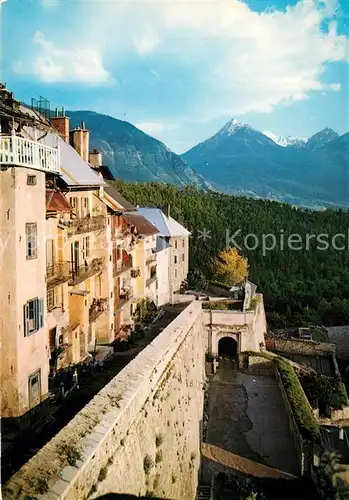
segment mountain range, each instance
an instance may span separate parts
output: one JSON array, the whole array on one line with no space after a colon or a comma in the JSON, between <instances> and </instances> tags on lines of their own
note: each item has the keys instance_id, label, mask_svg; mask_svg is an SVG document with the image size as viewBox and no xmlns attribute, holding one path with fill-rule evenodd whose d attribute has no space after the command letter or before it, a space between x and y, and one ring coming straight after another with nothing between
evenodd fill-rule
<instances>
[{"instance_id":1,"label":"mountain range","mask_svg":"<svg viewBox=\"0 0 349 500\"><path fill-rule=\"evenodd\" d=\"M207 189L211 187L208 183L189 166L185 162L181 157L173 152L162 143L137 128L128 122L116 119L112 117L91 111L68 111L67 114L70 118L72 128L79 126L83 120L91 133L91 147L99 149L103 154L104 164L108 166L115 178L120 178L127 181L153 181L185 185L192 184L199 188Z\"/></svg>"},{"instance_id":2,"label":"mountain range","mask_svg":"<svg viewBox=\"0 0 349 500\"><path fill-rule=\"evenodd\" d=\"M228 193L273 199L303 206L318 207L332 205L349 206L349 133L340 136L331 129L326 128L308 139L281 137L263 133L245 124L233 119L213 136L189 150L181 156L194 170L212 183L215 188Z\"/></svg>"},{"instance_id":3,"label":"mountain range","mask_svg":"<svg viewBox=\"0 0 349 500\"><path fill-rule=\"evenodd\" d=\"M114 176L129 181L151 181L177 184L181 186L191 184L201 189L214 189L231 194L272 199L313 208L319 208L332 205L341 206L349 206L349 133L340 136L331 129L325 128L310 138L284 137L267 132L263 133L235 119L231 120L213 136L192 148L181 156L174 153L161 142L145 133L129 123L109 116L90 111L67 111L72 127L79 126L83 120L91 133L91 147L100 149L103 154L104 161Z\"/></svg>"}]
</instances>

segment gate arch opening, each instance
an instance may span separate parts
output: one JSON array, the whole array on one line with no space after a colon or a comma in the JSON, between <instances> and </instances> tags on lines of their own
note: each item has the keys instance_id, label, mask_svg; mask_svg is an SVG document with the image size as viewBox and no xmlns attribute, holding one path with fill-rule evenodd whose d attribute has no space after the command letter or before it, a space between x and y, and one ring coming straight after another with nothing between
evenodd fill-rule
<instances>
[{"instance_id":1,"label":"gate arch opening","mask_svg":"<svg viewBox=\"0 0 349 500\"><path fill-rule=\"evenodd\" d=\"M236 359L238 354L238 344L236 340L230 337L224 337L219 340L218 345L218 355L224 357L229 357L233 359Z\"/></svg>"}]
</instances>

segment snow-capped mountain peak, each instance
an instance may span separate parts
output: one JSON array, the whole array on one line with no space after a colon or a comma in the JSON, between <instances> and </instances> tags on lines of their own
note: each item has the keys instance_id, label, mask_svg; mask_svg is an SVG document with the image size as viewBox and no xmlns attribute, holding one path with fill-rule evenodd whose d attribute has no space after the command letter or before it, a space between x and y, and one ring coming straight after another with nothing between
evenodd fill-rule
<instances>
[{"instance_id":1,"label":"snow-capped mountain peak","mask_svg":"<svg viewBox=\"0 0 349 500\"><path fill-rule=\"evenodd\" d=\"M280 136L270 131L264 131L263 134L272 140L272 141L280 146L284 147L288 147L292 146L297 147L301 147L305 144L306 144L308 140L307 138L290 136Z\"/></svg>"},{"instance_id":2,"label":"snow-capped mountain peak","mask_svg":"<svg viewBox=\"0 0 349 500\"><path fill-rule=\"evenodd\" d=\"M235 119L231 119L221 130L221 134L224 134L229 136L234 134L238 129L251 129L251 127L250 126Z\"/></svg>"}]
</instances>

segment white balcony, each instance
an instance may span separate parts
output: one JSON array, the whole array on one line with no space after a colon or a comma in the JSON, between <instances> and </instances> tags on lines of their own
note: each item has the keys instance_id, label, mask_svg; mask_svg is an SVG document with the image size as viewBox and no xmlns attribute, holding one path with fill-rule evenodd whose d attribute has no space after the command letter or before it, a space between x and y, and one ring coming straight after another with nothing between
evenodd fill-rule
<instances>
[{"instance_id":1,"label":"white balcony","mask_svg":"<svg viewBox=\"0 0 349 500\"><path fill-rule=\"evenodd\" d=\"M60 173L60 158L59 149L50 147L31 140L25 139L15 135L9 136L0 136L0 165L18 166L30 168L52 173Z\"/></svg>"}]
</instances>

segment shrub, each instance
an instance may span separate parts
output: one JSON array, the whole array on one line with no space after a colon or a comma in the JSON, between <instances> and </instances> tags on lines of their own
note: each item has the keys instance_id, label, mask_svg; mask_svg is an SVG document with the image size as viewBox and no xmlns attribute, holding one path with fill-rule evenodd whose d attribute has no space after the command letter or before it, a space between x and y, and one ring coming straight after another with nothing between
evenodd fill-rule
<instances>
[{"instance_id":1,"label":"shrub","mask_svg":"<svg viewBox=\"0 0 349 500\"><path fill-rule=\"evenodd\" d=\"M147 474L149 474L150 471L154 465L154 462L152 458L148 453L144 458L143 464L144 472Z\"/></svg>"},{"instance_id":2,"label":"shrub","mask_svg":"<svg viewBox=\"0 0 349 500\"><path fill-rule=\"evenodd\" d=\"M49 490L49 488L47 480L43 478L37 477L39 478L33 478L33 479L29 481L30 486L39 494L43 495L46 494Z\"/></svg>"},{"instance_id":3,"label":"shrub","mask_svg":"<svg viewBox=\"0 0 349 500\"><path fill-rule=\"evenodd\" d=\"M160 475L158 474L156 474L156 475L153 482L153 487L155 491L159 486L160 479Z\"/></svg>"},{"instance_id":4,"label":"shrub","mask_svg":"<svg viewBox=\"0 0 349 500\"><path fill-rule=\"evenodd\" d=\"M208 352L206 352L205 355L205 360L206 362L210 362L218 358L217 354Z\"/></svg>"},{"instance_id":5,"label":"shrub","mask_svg":"<svg viewBox=\"0 0 349 500\"><path fill-rule=\"evenodd\" d=\"M286 361L280 358L276 358L276 362L279 373L285 390L297 425L300 432L303 437L312 441L318 442L320 437L320 432L319 427L315 419L307 399L303 391L299 380L292 366Z\"/></svg>"},{"instance_id":6,"label":"shrub","mask_svg":"<svg viewBox=\"0 0 349 500\"><path fill-rule=\"evenodd\" d=\"M157 434L156 437L155 441L156 447L162 446L160 445L162 444L164 440L164 436L161 434Z\"/></svg>"},{"instance_id":7,"label":"shrub","mask_svg":"<svg viewBox=\"0 0 349 500\"><path fill-rule=\"evenodd\" d=\"M257 295L257 296L252 297L250 304L249 310L255 310L260 301L260 296Z\"/></svg>"},{"instance_id":8,"label":"shrub","mask_svg":"<svg viewBox=\"0 0 349 500\"><path fill-rule=\"evenodd\" d=\"M99 474L98 479L99 482L103 481L106 478L107 474L107 467L102 467L100 470Z\"/></svg>"},{"instance_id":9,"label":"shrub","mask_svg":"<svg viewBox=\"0 0 349 500\"><path fill-rule=\"evenodd\" d=\"M228 306L226 302L220 301L210 301L206 302L202 302L202 307L203 309L222 310L227 310L228 308Z\"/></svg>"},{"instance_id":10,"label":"shrub","mask_svg":"<svg viewBox=\"0 0 349 500\"><path fill-rule=\"evenodd\" d=\"M163 454L161 450L158 450L156 453L155 459L155 463L157 464L161 462L162 462L163 458Z\"/></svg>"},{"instance_id":11,"label":"shrub","mask_svg":"<svg viewBox=\"0 0 349 500\"><path fill-rule=\"evenodd\" d=\"M320 342L329 343L329 337L326 328L319 326L315 326L311 325L310 324L309 329L312 335L312 339L317 342Z\"/></svg>"},{"instance_id":12,"label":"shrub","mask_svg":"<svg viewBox=\"0 0 349 500\"><path fill-rule=\"evenodd\" d=\"M212 280L208 282L210 283L208 284L215 286L222 288L223 288L228 291L230 290L231 286L228 285L217 280Z\"/></svg>"},{"instance_id":13,"label":"shrub","mask_svg":"<svg viewBox=\"0 0 349 500\"><path fill-rule=\"evenodd\" d=\"M339 378L335 378L317 374L302 374L300 378L302 385L312 407L316 409L320 405L327 405L334 409L340 409L347 405L348 399L346 389L344 385Z\"/></svg>"},{"instance_id":14,"label":"shrub","mask_svg":"<svg viewBox=\"0 0 349 500\"><path fill-rule=\"evenodd\" d=\"M78 448L77 446L72 443L62 443L60 447L59 448L58 453L63 457L65 457L69 465L74 466L76 465L77 461L81 459L81 452Z\"/></svg>"}]
</instances>

